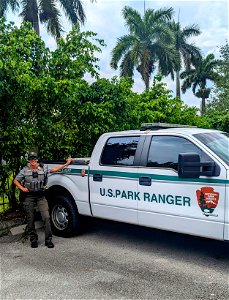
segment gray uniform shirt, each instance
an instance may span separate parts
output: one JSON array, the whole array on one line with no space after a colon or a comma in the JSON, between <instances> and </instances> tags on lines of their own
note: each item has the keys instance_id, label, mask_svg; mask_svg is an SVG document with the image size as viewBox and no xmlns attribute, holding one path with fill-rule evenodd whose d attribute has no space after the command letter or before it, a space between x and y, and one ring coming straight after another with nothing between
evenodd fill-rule
<instances>
[{"instance_id":1,"label":"gray uniform shirt","mask_svg":"<svg viewBox=\"0 0 229 300\"><path fill-rule=\"evenodd\" d=\"M47 176L50 171L48 170L48 166L45 165L41 167L42 166L38 166L38 168L34 170L30 169L29 164L23 168L17 175L15 178L17 180L26 188L31 192L35 192L44 191L47 183Z\"/></svg>"}]
</instances>

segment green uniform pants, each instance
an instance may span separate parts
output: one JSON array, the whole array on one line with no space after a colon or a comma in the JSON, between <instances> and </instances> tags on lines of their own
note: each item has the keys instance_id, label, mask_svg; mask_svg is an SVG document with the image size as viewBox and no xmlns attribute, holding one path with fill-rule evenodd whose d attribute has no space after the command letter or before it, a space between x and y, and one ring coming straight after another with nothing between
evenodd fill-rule
<instances>
[{"instance_id":1,"label":"green uniform pants","mask_svg":"<svg viewBox=\"0 0 229 300\"><path fill-rule=\"evenodd\" d=\"M45 197L42 195L38 193L30 193L26 194L25 192L24 196L25 196L23 205L26 213L28 232L30 236L30 242L35 241L38 239L38 235L37 235L34 222L35 208L37 206L41 214L44 225L45 231L45 240L47 241L51 239L52 239L52 234L51 229L49 212L48 203Z\"/></svg>"}]
</instances>

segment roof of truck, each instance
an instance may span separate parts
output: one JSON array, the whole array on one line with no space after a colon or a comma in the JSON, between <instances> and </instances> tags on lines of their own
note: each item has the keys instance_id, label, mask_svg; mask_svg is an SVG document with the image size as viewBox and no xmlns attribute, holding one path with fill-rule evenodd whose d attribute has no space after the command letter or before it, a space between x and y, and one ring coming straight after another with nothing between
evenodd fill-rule
<instances>
[{"instance_id":1,"label":"roof of truck","mask_svg":"<svg viewBox=\"0 0 229 300\"><path fill-rule=\"evenodd\" d=\"M173 134L177 134L192 135L200 133L206 133L215 132L219 132L219 131L211 129L195 128L191 127L193 128L171 128L152 130L130 130L126 131L112 132L112 135L113 134L122 135L141 134L139 135L152 134L167 134L165 133ZM111 133L107 133L107 134L111 134Z\"/></svg>"}]
</instances>

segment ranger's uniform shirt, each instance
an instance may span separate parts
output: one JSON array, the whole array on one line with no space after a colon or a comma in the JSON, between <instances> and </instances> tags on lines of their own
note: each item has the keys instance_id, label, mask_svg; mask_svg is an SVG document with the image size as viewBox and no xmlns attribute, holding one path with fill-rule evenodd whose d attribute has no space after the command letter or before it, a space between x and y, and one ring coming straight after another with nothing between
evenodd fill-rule
<instances>
[{"instance_id":1,"label":"ranger's uniform shirt","mask_svg":"<svg viewBox=\"0 0 229 300\"><path fill-rule=\"evenodd\" d=\"M47 176L49 172L48 168L46 165L42 166L38 166L37 169L30 169L29 164L23 168L17 175L15 178L17 180L21 183L23 187L28 188L29 192L40 192L45 190L47 183Z\"/></svg>"}]
</instances>

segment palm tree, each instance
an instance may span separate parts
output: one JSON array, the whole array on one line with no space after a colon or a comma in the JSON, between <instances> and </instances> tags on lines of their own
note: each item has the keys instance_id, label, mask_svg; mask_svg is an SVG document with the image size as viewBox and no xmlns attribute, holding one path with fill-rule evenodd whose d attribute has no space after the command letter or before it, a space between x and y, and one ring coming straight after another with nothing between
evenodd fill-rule
<instances>
[{"instance_id":1,"label":"palm tree","mask_svg":"<svg viewBox=\"0 0 229 300\"><path fill-rule=\"evenodd\" d=\"M15 13L21 11L19 15L26 21L31 22L34 29L38 35L40 34L39 23L45 24L48 32L56 38L60 37L62 31L62 26L60 22L60 18L61 14L60 10L57 5L59 4L61 9L63 9L70 22L74 24L79 22L83 24L85 20L85 15L81 0L0 0L0 17L4 16L9 8Z\"/></svg>"},{"instance_id":2,"label":"palm tree","mask_svg":"<svg viewBox=\"0 0 229 300\"><path fill-rule=\"evenodd\" d=\"M200 49L198 48L194 45L187 42L187 39L193 36L196 36L200 34L200 31L197 25L194 25L188 26L182 29L180 23L178 22L174 21L170 22L170 28L173 32L175 37L174 41L175 43L175 48L180 58L180 61L183 61L183 65L188 69L196 58L201 56L200 55ZM180 76L181 66L180 64L176 70L176 96L180 98Z\"/></svg>"},{"instance_id":3,"label":"palm tree","mask_svg":"<svg viewBox=\"0 0 229 300\"><path fill-rule=\"evenodd\" d=\"M205 112L205 102L206 98L208 98L210 93L210 89L206 87L207 85L207 80L209 80L213 82L214 83L218 78L218 74L216 68L220 63L220 61L215 59L214 55L212 54L208 54L205 58L201 57L197 59L194 63L195 68L191 68L185 71L180 74L181 79L184 79L182 86L181 85L182 92L186 92L186 90L192 87L192 92L193 90L194 95L202 99L201 104L201 114L202 116ZM197 87L198 91L196 92Z\"/></svg>"},{"instance_id":4,"label":"palm tree","mask_svg":"<svg viewBox=\"0 0 229 300\"><path fill-rule=\"evenodd\" d=\"M173 78L173 72L176 63L178 63L173 45L173 35L166 21L171 20L173 12L172 8L156 10L151 9L147 9L143 17L135 10L129 7L125 7L122 12L124 18L129 32L130 33L119 38L115 47L112 51L111 67L118 70L118 64L121 59L120 68L120 75L126 77L133 77L134 69L136 69L141 75L143 81L144 81L146 89L148 89L151 75L156 67L156 63L158 63L159 70L163 75L167 75L170 73Z\"/></svg>"}]
</instances>

